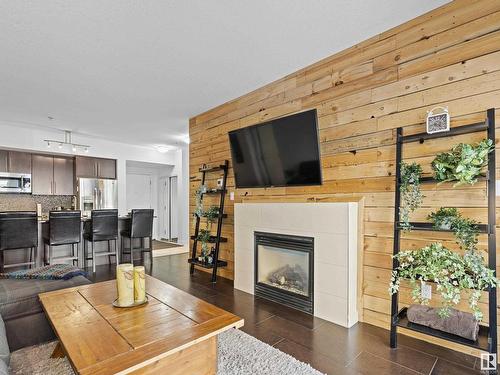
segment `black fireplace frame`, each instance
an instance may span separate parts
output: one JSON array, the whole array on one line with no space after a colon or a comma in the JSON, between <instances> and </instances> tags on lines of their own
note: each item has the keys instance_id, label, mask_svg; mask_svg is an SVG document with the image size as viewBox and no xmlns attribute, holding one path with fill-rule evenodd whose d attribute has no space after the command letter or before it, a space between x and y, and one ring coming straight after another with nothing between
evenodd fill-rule
<instances>
[{"instance_id":1,"label":"black fireplace frame","mask_svg":"<svg viewBox=\"0 0 500 375\"><path fill-rule=\"evenodd\" d=\"M254 231L254 290L255 296L260 297L300 310L309 314L314 314L314 238L302 236L283 234ZM286 249L308 253L309 261L309 273L308 296L305 296L266 284L258 282L258 245L266 245L276 247L282 247Z\"/></svg>"}]
</instances>

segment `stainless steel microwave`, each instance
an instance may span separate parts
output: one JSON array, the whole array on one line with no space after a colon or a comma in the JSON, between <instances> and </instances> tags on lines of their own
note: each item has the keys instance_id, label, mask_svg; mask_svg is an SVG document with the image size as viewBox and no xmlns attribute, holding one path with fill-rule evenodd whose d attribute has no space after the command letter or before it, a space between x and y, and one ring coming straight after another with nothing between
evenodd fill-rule
<instances>
[{"instance_id":1,"label":"stainless steel microwave","mask_svg":"<svg viewBox=\"0 0 500 375\"><path fill-rule=\"evenodd\" d=\"M32 193L31 180L31 174L8 173L0 172L0 193Z\"/></svg>"}]
</instances>

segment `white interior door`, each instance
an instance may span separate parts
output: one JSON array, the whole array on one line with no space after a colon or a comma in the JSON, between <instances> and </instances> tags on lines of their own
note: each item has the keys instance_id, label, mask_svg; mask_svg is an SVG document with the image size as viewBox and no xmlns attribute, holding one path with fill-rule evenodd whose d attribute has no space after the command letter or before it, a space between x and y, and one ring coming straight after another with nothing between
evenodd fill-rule
<instances>
[{"instance_id":1,"label":"white interior door","mask_svg":"<svg viewBox=\"0 0 500 375\"><path fill-rule=\"evenodd\" d=\"M170 184L169 177L164 177L159 179L159 211L158 215L159 219L159 237L165 239L170 239L169 226L169 216L170 218L169 209L169 194L170 196L169 189Z\"/></svg>"},{"instance_id":2,"label":"white interior door","mask_svg":"<svg viewBox=\"0 0 500 375\"><path fill-rule=\"evenodd\" d=\"M177 176L172 176L169 178L170 182L169 195L170 207L169 211L170 215L170 240L174 239L178 240L179 222L178 196L178 180Z\"/></svg>"}]
</instances>

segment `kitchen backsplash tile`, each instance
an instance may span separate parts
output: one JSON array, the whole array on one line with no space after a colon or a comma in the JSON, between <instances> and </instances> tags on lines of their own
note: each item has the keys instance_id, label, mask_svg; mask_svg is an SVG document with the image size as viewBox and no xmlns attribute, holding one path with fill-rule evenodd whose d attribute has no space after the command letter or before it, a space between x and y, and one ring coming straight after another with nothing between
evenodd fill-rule
<instances>
[{"instance_id":1,"label":"kitchen backsplash tile","mask_svg":"<svg viewBox=\"0 0 500 375\"><path fill-rule=\"evenodd\" d=\"M42 212L48 212L56 207L71 208L71 196L60 196L40 195L18 194L0 194L0 211L13 211L17 210L22 211L36 211L36 204L40 203L42 207Z\"/></svg>"}]
</instances>

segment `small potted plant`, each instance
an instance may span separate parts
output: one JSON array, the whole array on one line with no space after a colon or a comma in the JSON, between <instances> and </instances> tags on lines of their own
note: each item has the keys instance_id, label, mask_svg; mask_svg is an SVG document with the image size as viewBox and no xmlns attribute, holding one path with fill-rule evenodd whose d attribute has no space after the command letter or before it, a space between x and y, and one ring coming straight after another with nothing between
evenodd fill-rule
<instances>
[{"instance_id":1,"label":"small potted plant","mask_svg":"<svg viewBox=\"0 0 500 375\"><path fill-rule=\"evenodd\" d=\"M456 238L457 242L463 250L467 250L474 251L478 242L478 237L479 231L477 223L475 220L463 217L456 208L440 208L439 210L428 215L428 219L432 221L435 228L445 230L453 230Z\"/></svg>"},{"instance_id":2,"label":"small potted plant","mask_svg":"<svg viewBox=\"0 0 500 375\"><path fill-rule=\"evenodd\" d=\"M440 208L439 210L428 215L428 219L433 222L436 229L447 230L451 230L453 224L455 220L459 215L458 209L454 208Z\"/></svg>"},{"instance_id":3,"label":"small potted plant","mask_svg":"<svg viewBox=\"0 0 500 375\"><path fill-rule=\"evenodd\" d=\"M199 233L198 234L197 240L201 242L202 246L201 256L199 258L200 261L206 262L208 258L209 254L209 249L208 244L210 240L211 233L210 230L206 229L200 229Z\"/></svg>"},{"instance_id":4,"label":"small potted plant","mask_svg":"<svg viewBox=\"0 0 500 375\"><path fill-rule=\"evenodd\" d=\"M440 182L457 181L454 186L458 186L464 184L475 184L478 178L488 163L488 154L494 150L494 146L492 140L485 139L475 145L469 144L461 143L453 147L451 151L438 154L432 163L435 179Z\"/></svg>"},{"instance_id":5,"label":"small potted plant","mask_svg":"<svg viewBox=\"0 0 500 375\"><path fill-rule=\"evenodd\" d=\"M219 207L217 206L211 206L206 210L204 211L203 216L206 217L207 221L207 222L211 227L211 225L219 215Z\"/></svg>"}]
</instances>

